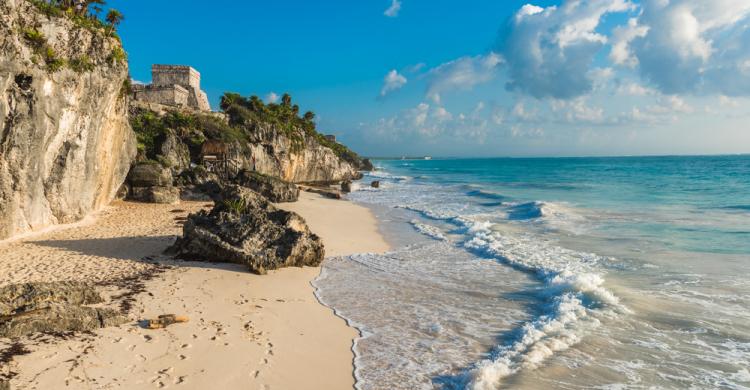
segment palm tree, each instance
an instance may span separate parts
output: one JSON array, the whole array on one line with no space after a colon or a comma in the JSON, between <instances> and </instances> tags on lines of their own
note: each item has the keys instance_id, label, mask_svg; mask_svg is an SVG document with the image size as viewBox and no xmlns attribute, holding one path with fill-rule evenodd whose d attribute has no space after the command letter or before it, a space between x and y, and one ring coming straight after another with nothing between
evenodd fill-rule
<instances>
[{"instance_id":1,"label":"palm tree","mask_svg":"<svg viewBox=\"0 0 750 390\"><path fill-rule=\"evenodd\" d=\"M282 105L286 107L290 107L291 105L291 97L288 93L284 93L281 100L282 101Z\"/></svg>"},{"instance_id":2,"label":"palm tree","mask_svg":"<svg viewBox=\"0 0 750 390\"><path fill-rule=\"evenodd\" d=\"M312 111L308 111L304 114L303 119L309 122L313 122L315 115Z\"/></svg>"},{"instance_id":3,"label":"palm tree","mask_svg":"<svg viewBox=\"0 0 750 390\"><path fill-rule=\"evenodd\" d=\"M110 9L106 16L106 20L110 25L108 30L108 34L111 34L114 30L115 28L124 18L123 14L118 11L119 10L114 9Z\"/></svg>"},{"instance_id":4,"label":"palm tree","mask_svg":"<svg viewBox=\"0 0 750 390\"><path fill-rule=\"evenodd\" d=\"M261 112L263 108L263 103L258 96L254 95L250 97L250 107L252 111L257 112Z\"/></svg>"},{"instance_id":5,"label":"palm tree","mask_svg":"<svg viewBox=\"0 0 750 390\"><path fill-rule=\"evenodd\" d=\"M228 109L233 105L239 102L243 98L239 95L240 94L227 92L221 98L220 107L224 112Z\"/></svg>"},{"instance_id":6,"label":"palm tree","mask_svg":"<svg viewBox=\"0 0 750 390\"><path fill-rule=\"evenodd\" d=\"M89 7L93 5L95 12L100 12L102 8L106 3L106 0L79 0L80 7L78 11L81 16L87 16Z\"/></svg>"}]
</instances>

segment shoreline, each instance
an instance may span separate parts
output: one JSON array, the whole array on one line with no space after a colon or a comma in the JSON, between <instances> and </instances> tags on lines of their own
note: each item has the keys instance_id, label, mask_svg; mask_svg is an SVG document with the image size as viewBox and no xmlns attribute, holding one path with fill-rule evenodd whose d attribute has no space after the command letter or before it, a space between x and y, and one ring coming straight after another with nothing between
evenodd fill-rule
<instances>
[{"instance_id":1,"label":"shoreline","mask_svg":"<svg viewBox=\"0 0 750 390\"><path fill-rule=\"evenodd\" d=\"M32 281L79 280L104 284L150 268L166 265L168 269L145 283L146 292L137 296L127 324L68 339L38 338L22 340L29 354L19 356L2 370L17 373L11 381L13 388L94 385L99 388L149 389L174 386L188 388L220 386L224 388L307 388L352 389L354 385L354 341L359 332L316 297L313 282L320 274L322 267L286 268L261 276L249 273L241 265L174 261L160 254L182 230L177 220L206 206L209 202L183 202L178 205L157 205L117 201L85 226L67 226L0 244L6 255L0 262L0 269L6 277L1 284ZM370 209L349 201L326 199L319 195L301 192L299 202L276 205L281 208L298 212L325 244L327 258L362 252L381 252L390 249L378 230L378 223ZM188 315L191 321L157 331L140 328L136 321L165 313ZM106 287L105 295L116 296L118 291ZM0 349L7 345L7 340L0 339Z\"/></svg>"}]
</instances>

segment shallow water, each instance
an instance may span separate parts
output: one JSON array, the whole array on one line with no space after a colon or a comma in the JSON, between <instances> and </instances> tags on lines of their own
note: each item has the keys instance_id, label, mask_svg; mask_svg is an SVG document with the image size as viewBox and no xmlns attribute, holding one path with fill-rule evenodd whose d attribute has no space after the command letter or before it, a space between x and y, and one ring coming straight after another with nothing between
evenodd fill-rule
<instances>
[{"instance_id":1,"label":"shallow water","mask_svg":"<svg viewBox=\"0 0 750 390\"><path fill-rule=\"evenodd\" d=\"M362 186L349 197L374 208L384 222L385 233L398 248L386 255L367 254L329 260L316 284L319 297L361 330L363 336L355 345L357 386L362 389L423 388L474 389L519 388L750 388L750 156L726 157L687 157L377 161L381 169L364 180L381 180L380 190Z\"/></svg>"}]
</instances>

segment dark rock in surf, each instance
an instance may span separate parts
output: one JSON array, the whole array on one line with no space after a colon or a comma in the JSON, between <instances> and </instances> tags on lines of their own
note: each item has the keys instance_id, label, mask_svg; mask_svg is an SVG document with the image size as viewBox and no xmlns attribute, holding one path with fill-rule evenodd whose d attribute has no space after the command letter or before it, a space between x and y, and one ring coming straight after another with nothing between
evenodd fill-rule
<instances>
[{"instance_id":1,"label":"dark rock in surf","mask_svg":"<svg viewBox=\"0 0 750 390\"><path fill-rule=\"evenodd\" d=\"M341 191L345 193L349 193L351 192L351 188L352 182L348 180L341 182Z\"/></svg>"}]
</instances>

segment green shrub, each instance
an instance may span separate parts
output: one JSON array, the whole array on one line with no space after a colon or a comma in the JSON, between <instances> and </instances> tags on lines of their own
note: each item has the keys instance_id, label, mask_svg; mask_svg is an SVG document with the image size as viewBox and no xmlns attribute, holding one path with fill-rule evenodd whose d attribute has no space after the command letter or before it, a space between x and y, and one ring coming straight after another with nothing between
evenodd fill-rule
<instances>
[{"instance_id":1,"label":"green shrub","mask_svg":"<svg viewBox=\"0 0 750 390\"><path fill-rule=\"evenodd\" d=\"M119 64L120 63L125 62L127 59L127 54L122 47L116 46L111 52L107 58L108 58L108 60Z\"/></svg>"},{"instance_id":2,"label":"green shrub","mask_svg":"<svg viewBox=\"0 0 750 390\"><path fill-rule=\"evenodd\" d=\"M58 71L64 67L66 63L64 59L58 57L55 51L51 46L46 46L44 53L44 60L46 64L47 68L49 72L54 73Z\"/></svg>"},{"instance_id":3,"label":"green shrub","mask_svg":"<svg viewBox=\"0 0 750 390\"><path fill-rule=\"evenodd\" d=\"M143 111L135 115L132 115L130 119L131 126L136 134L138 145L138 150L140 155L150 159L156 159L156 140L165 133L166 128L159 117L154 112L148 111Z\"/></svg>"},{"instance_id":4,"label":"green shrub","mask_svg":"<svg viewBox=\"0 0 750 390\"><path fill-rule=\"evenodd\" d=\"M224 207L229 211L237 215L241 215L245 213L246 209L246 204L240 199L227 199L222 202Z\"/></svg>"},{"instance_id":5,"label":"green shrub","mask_svg":"<svg viewBox=\"0 0 750 390\"><path fill-rule=\"evenodd\" d=\"M120 87L119 97L122 98L131 94L132 92L132 82L129 76L123 82L121 88Z\"/></svg>"},{"instance_id":6,"label":"green shrub","mask_svg":"<svg viewBox=\"0 0 750 390\"><path fill-rule=\"evenodd\" d=\"M46 46L47 42L46 38L43 33L33 28L27 28L23 30L23 36L34 48L38 49L42 48Z\"/></svg>"},{"instance_id":7,"label":"green shrub","mask_svg":"<svg viewBox=\"0 0 750 390\"><path fill-rule=\"evenodd\" d=\"M76 72L81 73L93 71L95 67L93 63L87 55L83 55L79 57L71 60L69 62L70 67Z\"/></svg>"}]
</instances>

